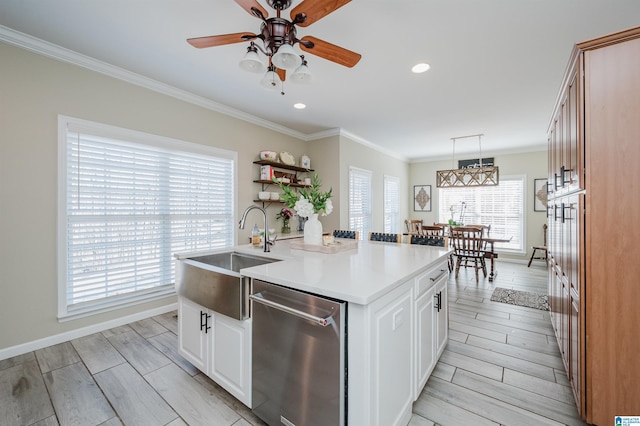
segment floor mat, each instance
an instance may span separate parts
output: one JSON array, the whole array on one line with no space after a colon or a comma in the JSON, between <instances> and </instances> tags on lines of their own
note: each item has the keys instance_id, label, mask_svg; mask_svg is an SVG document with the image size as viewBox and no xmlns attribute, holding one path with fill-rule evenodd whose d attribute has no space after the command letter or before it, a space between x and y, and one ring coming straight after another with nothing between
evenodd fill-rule
<instances>
[{"instance_id":1,"label":"floor mat","mask_svg":"<svg viewBox=\"0 0 640 426\"><path fill-rule=\"evenodd\" d=\"M493 301L542 310L549 310L548 299L547 295L542 295L535 293L510 289L500 287L496 287L494 290L490 300Z\"/></svg>"}]
</instances>

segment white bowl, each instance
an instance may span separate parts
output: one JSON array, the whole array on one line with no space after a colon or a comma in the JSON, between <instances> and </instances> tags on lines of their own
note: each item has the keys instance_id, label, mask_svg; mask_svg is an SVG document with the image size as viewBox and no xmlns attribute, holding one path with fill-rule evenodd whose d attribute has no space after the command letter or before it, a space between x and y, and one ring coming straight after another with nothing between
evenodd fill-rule
<instances>
[{"instance_id":1,"label":"white bowl","mask_svg":"<svg viewBox=\"0 0 640 426\"><path fill-rule=\"evenodd\" d=\"M263 160L276 161L277 157L277 153L275 151L267 150L263 150L261 151L260 152L260 159Z\"/></svg>"},{"instance_id":2,"label":"white bowl","mask_svg":"<svg viewBox=\"0 0 640 426\"><path fill-rule=\"evenodd\" d=\"M262 191L258 193L258 198L261 200L269 200L271 195L270 193L265 191Z\"/></svg>"},{"instance_id":3,"label":"white bowl","mask_svg":"<svg viewBox=\"0 0 640 426\"><path fill-rule=\"evenodd\" d=\"M280 198L280 194L275 192L272 192L270 195L270 199L273 200L279 200Z\"/></svg>"}]
</instances>

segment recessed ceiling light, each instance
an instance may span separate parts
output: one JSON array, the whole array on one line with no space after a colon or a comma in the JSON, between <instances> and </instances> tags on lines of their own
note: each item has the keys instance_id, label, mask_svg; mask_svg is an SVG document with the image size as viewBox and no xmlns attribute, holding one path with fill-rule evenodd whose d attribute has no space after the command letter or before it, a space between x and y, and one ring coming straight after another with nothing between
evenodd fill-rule
<instances>
[{"instance_id":1,"label":"recessed ceiling light","mask_svg":"<svg viewBox=\"0 0 640 426\"><path fill-rule=\"evenodd\" d=\"M413 73L422 73L427 71L431 68L429 64L425 63L419 63L415 65L411 69Z\"/></svg>"},{"instance_id":2,"label":"recessed ceiling light","mask_svg":"<svg viewBox=\"0 0 640 426\"><path fill-rule=\"evenodd\" d=\"M307 106L303 103L296 103L295 105L294 103L294 108L299 109L305 109L306 107Z\"/></svg>"}]
</instances>

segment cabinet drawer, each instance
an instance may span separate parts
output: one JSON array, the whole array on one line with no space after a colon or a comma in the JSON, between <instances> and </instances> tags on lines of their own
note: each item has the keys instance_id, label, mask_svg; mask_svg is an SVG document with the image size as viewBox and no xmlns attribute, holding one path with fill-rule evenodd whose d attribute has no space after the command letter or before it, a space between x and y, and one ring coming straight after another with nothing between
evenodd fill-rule
<instances>
[{"instance_id":1,"label":"cabinet drawer","mask_svg":"<svg viewBox=\"0 0 640 426\"><path fill-rule=\"evenodd\" d=\"M420 275L415 279L416 285L416 297L418 297L428 290L430 288L435 285L437 281L438 281L448 274L448 268L446 259L440 263L430 269L426 272Z\"/></svg>"}]
</instances>

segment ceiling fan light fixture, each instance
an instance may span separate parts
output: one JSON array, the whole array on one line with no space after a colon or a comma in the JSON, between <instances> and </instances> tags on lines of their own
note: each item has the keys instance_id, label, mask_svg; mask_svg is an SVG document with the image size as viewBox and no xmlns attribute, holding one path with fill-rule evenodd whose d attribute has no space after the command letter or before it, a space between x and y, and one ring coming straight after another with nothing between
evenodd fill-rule
<instances>
[{"instance_id":1,"label":"ceiling fan light fixture","mask_svg":"<svg viewBox=\"0 0 640 426\"><path fill-rule=\"evenodd\" d=\"M243 70L254 73L264 73L266 70L266 66L259 56L256 48L253 41L250 46L247 48L247 52L244 57L239 63L239 65Z\"/></svg>"},{"instance_id":2,"label":"ceiling fan light fixture","mask_svg":"<svg viewBox=\"0 0 640 426\"><path fill-rule=\"evenodd\" d=\"M310 84L312 79L312 75L305 59L303 55L301 55L302 64L291 74L291 81L295 83L304 84Z\"/></svg>"},{"instance_id":3,"label":"ceiling fan light fixture","mask_svg":"<svg viewBox=\"0 0 640 426\"><path fill-rule=\"evenodd\" d=\"M289 71L294 70L300 66L302 62L302 60L298 54L294 50L292 45L285 43L280 46L275 53L272 58L272 63L278 68L283 69Z\"/></svg>"},{"instance_id":4,"label":"ceiling fan light fixture","mask_svg":"<svg viewBox=\"0 0 640 426\"><path fill-rule=\"evenodd\" d=\"M276 90L281 82L280 78L276 72L275 73L275 69L272 65L261 80L261 85L265 88L269 90Z\"/></svg>"}]
</instances>

